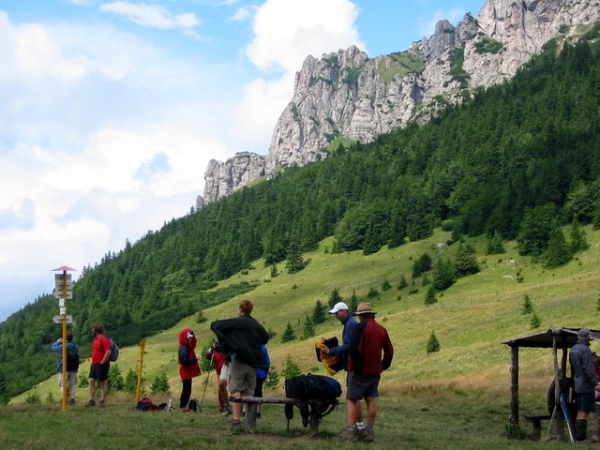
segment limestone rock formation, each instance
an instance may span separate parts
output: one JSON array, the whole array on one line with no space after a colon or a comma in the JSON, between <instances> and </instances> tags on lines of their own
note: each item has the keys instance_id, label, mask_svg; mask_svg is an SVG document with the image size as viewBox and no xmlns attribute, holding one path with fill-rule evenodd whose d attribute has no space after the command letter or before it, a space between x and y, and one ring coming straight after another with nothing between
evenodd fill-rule
<instances>
[{"instance_id":1,"label":"limestone rock formation","mask_svg":"<svg viewBox=\"0 0 600 450\"><path fill-rule=\"evenodd\" d=\"M600 18L600 3L595 0L487 0L476 18L469 14L455 27L446 20L438 22L432 37L414 43L408 50L372 58L355 47L323 55L318 59L308 55L295 79L294 96L276 123L267 156L241 152L224 163L211 161L205 175L205 201L209 203L229 194L259 177L273 177L277 170L293 164L302 165L327 158L340 145L347 145L353 141L370 142L378 135L406 125L411 120L426 121L440 106L463 101L476 87L487 87L506 81L515 75L520 66L542 50L543 45L554 37L560 42L572 40L591 28Z\"/></svg>"}]
</instances>

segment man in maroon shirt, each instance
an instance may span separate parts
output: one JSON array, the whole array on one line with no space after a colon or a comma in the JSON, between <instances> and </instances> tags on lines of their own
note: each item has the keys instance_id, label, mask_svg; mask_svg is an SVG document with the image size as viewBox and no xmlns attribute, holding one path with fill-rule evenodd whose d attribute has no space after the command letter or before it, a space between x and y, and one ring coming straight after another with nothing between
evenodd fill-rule
<instances>
[{"instance_id":1,"label":"man in maroon shirt","mask_svg":"<svg viewBox=\"0 0 600 450\"><path fill-rule=\"evenodd\" d=\"M360 322L356 326L350 342L348 369L350 373L347 394L348 419L346 428L342 434L342 438L349 440L359 440L369 442L374 441L374 433L373 429L377 411L376 399L379 395L378 389L381 373L390 367L394 351L393 346L389 337L387 330L375 321L375 314L370 303L360 303L354 315L360 317ZM367 420L366 427L364 427L360 402L363 398L366 402L367 410Z\"/></svg>"}]
</instances>

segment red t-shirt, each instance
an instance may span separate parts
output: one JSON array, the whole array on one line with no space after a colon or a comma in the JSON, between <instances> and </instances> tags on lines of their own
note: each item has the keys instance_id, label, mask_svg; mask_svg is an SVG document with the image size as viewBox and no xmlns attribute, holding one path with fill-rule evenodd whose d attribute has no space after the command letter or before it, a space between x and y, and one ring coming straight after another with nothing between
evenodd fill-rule
<instances>
[{"instance_id":1,"label":"red t-shirt","mask_svg":"<svg viewBox=\"0 0 600 450\"><path fill-rule=\"evenodd\" d=\"M104 357L107 351L111 349L111 343L108 337L104 335L99 335L94 339L92 347L92 354L91 356L92 360L92 364L101 364L102 360Z\"/></svg>"}]
</instances>

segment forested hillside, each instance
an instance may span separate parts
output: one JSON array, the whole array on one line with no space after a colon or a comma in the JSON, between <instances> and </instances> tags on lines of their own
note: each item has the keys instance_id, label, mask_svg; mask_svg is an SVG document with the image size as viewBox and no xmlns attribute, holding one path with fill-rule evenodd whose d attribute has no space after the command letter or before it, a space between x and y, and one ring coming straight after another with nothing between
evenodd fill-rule
<instances>
[{"instance_id":1,"label":"forested hillside","mask_svg":"<svg viewBox=\"0 0 600 450\"><path fill-rule=\"evenodd\" d=\"M378 138L373 144L338 149L330 159L301 168L289 167L277 177L238 192L165 225L160 231L150 231L134 244L127 242L121 252L107 253L100 263L84 268L69 306L80 345L89 346L91 323L100 320L123 347L168 327L182 318L254 287L249 283L219 289L218 281L249 268L260 257L277 270L302 271L304 252L315 249L319 240L334 235L334 252L362 249L365 255L377 252L383 246L395 247L430 236L436 226L452 230L452 242L463 236L488 235L490 242L516 238L521 253L535 256L550 266L562 263L571 256L557 227L567 223L600 225L598 194L600 187L600 58L595 33L558 53L553 42L508 84L482 91L459 107L449 107L427 126L412 126ZM56 299L44 295L0 325L0 392L7 399L52 374L54 357L47 348L56 337L56 326L50 320L56 311Z\"/></svg>"}]
</instances>

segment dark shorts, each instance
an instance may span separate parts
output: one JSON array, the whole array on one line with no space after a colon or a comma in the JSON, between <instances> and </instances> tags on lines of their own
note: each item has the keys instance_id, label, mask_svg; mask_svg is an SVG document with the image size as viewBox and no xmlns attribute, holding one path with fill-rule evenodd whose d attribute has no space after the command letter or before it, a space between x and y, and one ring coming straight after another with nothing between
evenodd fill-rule
<instances>
[{"instance_id":1,"label":"dark shorts","mask_svg":"<svg viewBox=\"0 0 600 450\"><path fill-rule=\"evenodd\" d=\"M101 381L107 380L109 375L110 366L110 362L106 362L105 364L92 364L90 368L89 379L93 379Z\"/></svg>"},{"instance_id":2,"label":"dark shorts","mask_svg":"<svg viewBox=\"0 0 600 450\"><path fill-rule=\"evenodd\" d=\"M360 400L366 397L375 398L379 397L378 388L380 380L380 375L371 376L354 374L348 377L348 387L346 397L349 400Z\"/></svg>"},{"instance_id":3,"label":"dark shorts","mask_svg":"<svg viewBox=\"0 0 600 450\"><path fill-rule=\"evenodd\" d=\"M576 397L577 406L577 410L582 412L591 413L595 412L595 393L594 392L590 393L585 393L577 394Z\"/></svg>"}]
</instances>

